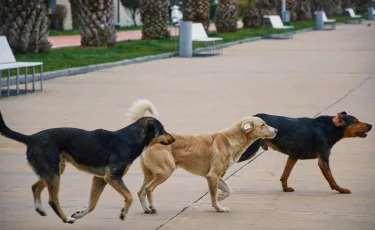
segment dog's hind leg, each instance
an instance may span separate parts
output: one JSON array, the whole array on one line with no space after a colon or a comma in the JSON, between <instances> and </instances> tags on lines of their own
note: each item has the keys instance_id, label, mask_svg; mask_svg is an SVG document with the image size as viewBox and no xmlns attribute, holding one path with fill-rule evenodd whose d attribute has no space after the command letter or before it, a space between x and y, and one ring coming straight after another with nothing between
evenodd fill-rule
<instances>
[{"instance_id":1,"label":"dog's hind leg","mask_svg":"<svg viewBox=\"0 0 375 230\"><path fill-rule=\"evenodd\" d=\"M283 191L286 192L292 192L296 191L291 187L288 187L288 185L287 181L295 164L296 164L297 160L296 158L288 157L288 159L285 166L284 171L280 179L282 186Z\"/></svg>"},{"instance_id":2,"label":"dog's hind leg","mask_svg":"<svg viewBox=\"0 0 375 230\"><path fill-rule=\"evenodd\" d=\"M210 195L211 195L212 207L213 207L219 212L229 212L229 208L221 206L218 202L217 193L220 176L215 175L217 174L212 174L210 171L209 173L206 177L209 187Z\"/></svg>"},{"instance_id":3,"label":"dog's hind leg","mask_svg":"<svg viewBox=\"0 0 375 230\"><path fill-rule=\"evenodd\" d=\"M153 177L152 172L149 170L145 168L146 169L143 169L144 176L144 180L142 185L139 191L138 192L138 196L142 207L144 211L144 213L154 213L149 207L146 200L146 192L145 188L147 184L148 184L152 181Z\"/></svg>"},{"instance_id":4,"label":"dog's hind leg","mask_svg":"<svg viewBox=\"0 0 375 230\"><path fill-rule=\"evenodd\" d=\"M75 222L75 219L71 217L67 217L63 211L60 205L60 203L58 197L59 190L60 186L60 175L52 175L41 179L45 181L49 194L49 204L56 214L61 218L64 223L69 223L71 224Z\"/></svg>"},{"instance_id":5,"label":"dog's hind leg","mask_svg":"<svg viewBox=\"0 0 375 230\"><path fill-rule=\"evenodd\" d=\"M88 203L81 211L78 211L72 215L71 216L72 218L79 219L83 217L89 213L94 210L101 195L104 189L107 184L104 180L104 179L94 176L92 180L92 185L91 189L90 196Z\"/></svg>"},{"instance_id":6,"label":"dog's hind leg","mask_svg":"<svg viewBox=\"0 0 375 230\"><path fill-rule=\"evenodd\" d=\"M167 170L169 169L167 169L162 173L155 173L150 183L148 183L145 187L145 189L149 203L150 204L149 207L152 211L154 213L158 212L157 211L153 201L153 192L157 186L161 184L167 180L171 175L173 171L174 170L168 171Z\"/></svg>"},{"instance_id":7,"label":"dog's hind leg","mask_svg":"<svg viewBox=\"0 0 375 230\"><path fill-rule=\"evenodd\" d=\"M221 191L223 191L223 193L218 195L218 201L224 200L226 198L230 195L232 191L231 187L227 184L226 183L221 177L219 180L219 184L218 186Z\"/></svg>"},{"instance_id":8,"label":"dog's hind leg","mask_svg":"<svg viewBox=\"0 0 375 230\"><path fill-rule=\"evenodd\" d=\"M329 165L328 159L327 156L325 160L323 160L324 157L319 156L318 159L318 164L320 169L330 186L333 191L333 189L341 193L349 194L351 191L345 188L340 187L335 181L330 168Z\"/></svg>"},{"instance_id":9,"label":"dog's hind leg","mask_svg":"<svg viewBox=\"0 0 375 230\"><path fill-rule=\"evenodd\" d=\"M34 201L35 207L36 212L37 212L42 216L46 216L46 212L44 210L42 206L41 198L41 194L43 190L45 187L45 185L42 179L39 179L37 182L32 185L32 189Z\"/></svg>"},{"instance_id":10,"label":"dog's hind leg","mask_svg":"<svg viewBox=\"0 0 375 230\"><path fill-rule=\"evenodd\" d=\"M39 179L37 182L32 185L32 189L35 207L35 210L42 216L46 216L46 212L44 210L42 206L41 198L41 194L44 188L45 188L45 184L42 179ZM61 161L60 166L60 176L64 172L66 165L65 161Z\"/></svg>"}]
</instances>

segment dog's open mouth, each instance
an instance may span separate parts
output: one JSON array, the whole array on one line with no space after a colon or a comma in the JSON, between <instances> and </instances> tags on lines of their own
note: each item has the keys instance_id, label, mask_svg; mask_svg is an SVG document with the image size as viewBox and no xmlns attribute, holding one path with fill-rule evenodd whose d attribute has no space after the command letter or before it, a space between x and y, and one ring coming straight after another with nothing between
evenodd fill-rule
<instances>
[{"instance_id":1,"label":"dog's open mouth","mask_svg":"<svg viewBox=\"0 0 375 230\"><path fill-rule=\"evenodd\" d=\"M362 132L357 132L354 134L358 137L364 138L367 137L367 134Z\"/></svg>"}]
</instances>

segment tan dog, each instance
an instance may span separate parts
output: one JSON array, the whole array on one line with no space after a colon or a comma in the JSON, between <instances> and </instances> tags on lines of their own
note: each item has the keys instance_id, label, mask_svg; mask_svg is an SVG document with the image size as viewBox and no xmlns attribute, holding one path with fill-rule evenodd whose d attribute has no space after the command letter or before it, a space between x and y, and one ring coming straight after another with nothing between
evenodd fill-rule
<instances>
[{"instance_id":1,"label":"tan dog","mask_svg":"<svg viewBox=\"0 0 375 230\"><path fill-rule=\"evenodd\" d=\"M220 205L217 200L222 200L230 195L231 189L221 177L222 177L230 166L237 161L248 146L258 139L263 138L274 138L277 132L277 130L265 124L262 119L250 116L247 116L228 128L218 132L210 134L188 135L171 133L176 140L173 144L166 146L155 144L144 150L140 157L141 168L144 174L144 182L138 194L140 201L145 213L155 213L156 209L153 200L152 194L156 187L168 179L177 167L181 167L191 173L205 177L208 183L213 207L219 212L228 212L229 209ZM224 192L217 197L217 188ZM150 205L147 205L146 194ZM140 117L136 117L129 122L139 118Z\"/></svg>"}]
</instances>

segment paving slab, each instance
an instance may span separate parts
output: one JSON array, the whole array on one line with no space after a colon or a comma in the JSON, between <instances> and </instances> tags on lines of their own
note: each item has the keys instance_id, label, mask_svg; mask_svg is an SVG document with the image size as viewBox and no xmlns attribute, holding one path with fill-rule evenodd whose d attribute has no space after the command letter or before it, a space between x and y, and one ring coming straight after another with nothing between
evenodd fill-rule
<instances>
[{"instance_id":1,"label":"paving slab","mask_svg":"<svg viewBox=\"0 0 375 230\"><path fill-rule=\"evenodd\" d=\"M336 31L317 31L296 35L292 40L264 40L226 48L223 55L209 58L175 58L102 70L85 74L46 81L42 92L0 99L0 107L8 126L27 135L47 128L68 126L92 130L98 128L115 130L127 125L125 114L132 102L141 97L153 101L167 130L186 133L211 132L225 128L237 121L240 117L261 112L290 116L313 116L317 114L333 114L344 110L374 125L375 99L375 67L372 62L375 58L375 28L362 25L346 25L338 27ZM228 213L216 213L212 209L207 196L196 202L208 189L204 178L198 177L179 170L166 182L156 189L154 199L159 212L154 215L143 214L141 207L136 199L125 222L117 219L124 200L108 186L104 192L95 211L73 225L63 224L48 205L47 191L43 193L43 204L49 216L41 217L34 211L31 186L37 178L27 164L24 146L0 136L0 229L158 229L226 229L235 227L239 229L374 229L375 199L375 183L373 177L375 170L374 145L375 137L371 132L366 139L343 140L335 147L331 162L334 176L339 184L352 190L351 195L342 195L332 191L318 169L316 161L299 161L292 172L290 183L297 191L293 193L282 193L279 181L287 156L271 151L265 152L249 164L235 164L228 175L243 167L227 180L235 192L221 203L232 210ZM62 178L60 200L65 213L70 214L81 209L86 204L90 188L91 177L69 165ZM123 179L135 197L143 178L137 160Z\"/></svg>"}]
</instances>

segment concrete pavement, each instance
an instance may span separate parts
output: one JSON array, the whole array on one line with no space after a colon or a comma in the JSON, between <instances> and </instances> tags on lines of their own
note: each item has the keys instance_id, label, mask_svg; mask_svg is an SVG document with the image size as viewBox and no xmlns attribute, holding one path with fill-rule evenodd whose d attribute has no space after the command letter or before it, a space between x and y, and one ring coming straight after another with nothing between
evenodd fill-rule
<instances>
[{"instance_id":1,"label":"concrete pavement","mask_svg":"<svg viewBox=\"0 0 375 230\"><path fill-rule=\"evenodd\" d=\"M218 57L185 59L177 58L132 65L46 81L44 92L0 99L0 107L7 124L13 129L29 134L51 127L69 126L90 129L102 128L113 130L126 126L125 112L136 98L147 98L153 101L167 130L188 133L211 132L225 128L243 116L262 112L290 116L313 116L320 113L332 115L344 110L364 121L374 124L375 100L375 67L373 63L375 59L375 28L362 25L338 26L336 31L312 32L297 35L291 40L264 40L231 47L225 50L223 55ZM133 194L135 201L125 222L118 220L120 210L123 206L123 199L109 186L104 192L95 211L73 225L63 224L48 205L47 191L43 192L43 204L49 216L41 217L35 212L30 188L36 177L27 164L24 146L0 137L0 229L101 229L219 229L350 229L373 230L375 225L375 184L374 131L365 139L343 140L334 147L331 159L333 174L339 185L351 189L352 195L342 195L330 190L315 161L298 161L288 183L297 190L293 193L282 193L279 180L287 157L274 151L267 151L250 163L235 164L228 173L228 176L240 169L227 180L235 192L221 204L231 209L230 213L215 213L206 196L199 200L207 191L207 185L204 179L179 170L166 182L156 189L154 199L159 212L154 215L143 214L136 195L142 181L142 174L137 160L123 179ZM65 213L70 214L81 209L86 204L92 177L69 166L62 178L60 200Z\"/></svg>"}]
</instances>

